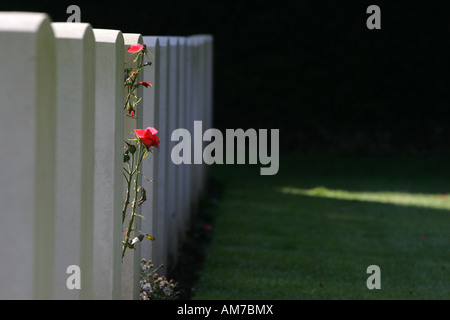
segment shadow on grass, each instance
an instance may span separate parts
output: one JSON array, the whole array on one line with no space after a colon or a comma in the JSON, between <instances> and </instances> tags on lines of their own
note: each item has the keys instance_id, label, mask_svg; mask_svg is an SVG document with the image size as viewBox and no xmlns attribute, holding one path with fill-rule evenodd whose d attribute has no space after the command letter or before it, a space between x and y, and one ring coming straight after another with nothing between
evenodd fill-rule
<instances>
[{"instance_id":1,"label":"shadow on grass","mask_svg":"<svg viewBox=\"0 0 450 320\"><path fill-rule=\"evenodd\" d=\"M261 177L251 166L217 167L213 171L224 186L224 195L214 212L216 219L212 242L194 299L449 299L449 240L450 218L446 194L450 188L450 180L445 168L448 159L362 158L297 157L282 158L279 176ZM367 266L376 264L381 268L382 290L367 290ZM319 190L316 186L328 186Z\"/></svg>"}]
</instances>

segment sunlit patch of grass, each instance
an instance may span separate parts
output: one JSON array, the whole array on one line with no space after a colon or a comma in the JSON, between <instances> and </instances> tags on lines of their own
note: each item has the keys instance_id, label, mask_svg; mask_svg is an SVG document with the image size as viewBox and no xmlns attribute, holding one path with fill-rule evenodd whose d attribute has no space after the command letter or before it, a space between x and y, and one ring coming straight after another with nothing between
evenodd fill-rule
<instances>
[{"instance_id":1,"label":"sunlit patch of grass","mask_svg":"<svg viewBox=\"0 0 450 320\"><path fill-rule=\"evenodd\" d=\"M314 197L333 198L333 199L348 200L364 201L394 204L404 206L412 206L433 208L437 209L450 210L450 197L445 194L421 194L385 191L385 192L350 191L329 189L323 186L310 189L305 189L290 187L283 187L278 190L281 192L287 194L301 195Z\"/></svg>"}]
</instances>

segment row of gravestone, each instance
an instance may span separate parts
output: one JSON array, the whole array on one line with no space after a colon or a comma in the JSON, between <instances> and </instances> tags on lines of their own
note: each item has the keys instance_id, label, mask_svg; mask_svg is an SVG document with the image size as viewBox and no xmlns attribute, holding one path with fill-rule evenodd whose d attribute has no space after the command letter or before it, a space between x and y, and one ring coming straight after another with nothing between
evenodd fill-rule
<instances>
[{"instance_id":1,"label":"row of gravestone","mask_svg":"<svg viewBox=\"0 0 450 320\"><path fill-rule=\"evenodd\" d=\"M193 132L195 121L202 121L204 129L212 126L212 38L209 34L180 37L143 36L114 30L96 29L87 23L52 23L45 13L0 12L0 239L0 299L137 299L139 292L140 258L152 259L155 265L174 266L179 248L192 216L196 211L199 197L206 185L207 169L204 165L175 165L172 160L171 132L180 127ZM142 185L147 191L147 201L138 209L143 218L137 228L155 237L155 241L144 241L133 250L128 250L122 263L121 256L123 235L122 210L124 195L123 161L124 143L134 128L156 127L161 141L158 149L144 160ZM152 66L144 68L141 80L151 82L154 87L137 90L140 101L134 117L129 117L124 109L124 69L133 65L135 56L127 52L128 47L137 43L146 44ZM79 289L68 286L68 267L79 266L81 284Z\"/></svg>"}]
</instances>

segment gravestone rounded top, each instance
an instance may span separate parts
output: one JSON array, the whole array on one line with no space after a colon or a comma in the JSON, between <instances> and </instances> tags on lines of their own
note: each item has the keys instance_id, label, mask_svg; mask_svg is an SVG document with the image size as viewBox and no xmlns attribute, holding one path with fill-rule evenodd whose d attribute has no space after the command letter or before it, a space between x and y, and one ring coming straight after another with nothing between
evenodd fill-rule
<instances>
[{"instance_id":1,"label":"gravestone rounded top","mask_svg":"<svg viewBox=\"0 0 450 320\"><path fill-rule=\"evenodd\" d=\"M56 38L77 39L83 39L85 35L86 31L92 29L91 25L88 23L73 23L61 22L51 23Z\"/></svg>"},{"instance_id":2,"label":"gravestone rounded top","mask_svg":"<svg viewBox=\"0 0 450 320\"><path fill-rule=\"evenodd\" d=\"M198 34L194 35L194 37L201 38L207 40L213 40L213 35L209 34Z\"/></svg>"},{"instance_id":3,"label":"gravestone rounded top","mask_svg":"<svg viewBox=\"0 0 450 320\"><path fill-rule=\"evenodd\" d=\"M133 33L125 33L123 34L125 45L132 45L138 43L142 44L143 43L143 39L141 34Z\"/></svg>"},{"instance_id":4,"label":"gravestone rounded top","mask_svg":"<svg viewBox=\"0 0 450 320\"><path fill-rule=\"evenodd\" d=\"M168 46L169 44L169 37L165 36L160 36L158 37L160 46Z\"/></svg>"},{"instance_id":5,"label":"gravestone rounded top","mask_svg":"<svg viewBox=\"0 0 450 320\"><path fill-rule=\"evenodd\" d=\"M186 42L187 40L187 43L193 46L198 46L202 44L204 40L203 38L197 35L193 35L188 37L187 36Z\"/></svg>"},{"instance_id":6,"label":"gravestone rounded top","mask_svg":"<svg viewBox=\"0 0 450 320\"><path fill-rule=\"evenodd\" d=\"M44 21L51 21L48 15L44 13L24 12L0 12L0 31L23 32L36 32L40 27Z\"/></svg>"},{"instance_id":7,"label":"gravestone rounded top","mask_svg":"<svg viewBox=\"0 0 450 320\"><path fill-rule=\"evenodd\" d=\"M179 37L175 36L170 36L168 37L169 43L171 46L178 45L179 41Z\"/></svg>"},{"instance_id":8,"label":"gravestone rounded top","mask_svg":"<svg viewBox=\"0 0 450 320\"><path fill-rule=\"evenodd\" d=\"M106 29L93 29L94 34L96 42L111 43L117 43L118 40L122 39L122 43L123 41L123 36L121 31L120 30Z\"/></svg>"},{"instance_id":9,"label":"gravestone rounded top","mask_svg":"<svg viewBox=\"0 0 450 320\"><path fill-rule=\"evenodd\" d=\"M154 47L160 44L159 43L158 37L154 36L144 36L143 39L145 44L150 47Z\"/></svg>"}]
</instances>

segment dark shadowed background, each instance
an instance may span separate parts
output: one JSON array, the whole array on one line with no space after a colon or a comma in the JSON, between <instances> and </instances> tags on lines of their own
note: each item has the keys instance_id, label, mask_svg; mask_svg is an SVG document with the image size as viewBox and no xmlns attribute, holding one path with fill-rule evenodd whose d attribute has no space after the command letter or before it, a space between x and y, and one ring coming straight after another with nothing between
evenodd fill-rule
<instances>
[{"instance_id":1,"label":"dark shadowed background","mask_svg":"<svg viewBox=\"0 0 450 320\"><path fill-rule=\"evenodd\" d=\"M214 127L221 129L230 128L280 129L280 143L283 152L354 154L450 154L449 63L449 1L327 1L321 0L233 1L179 0L119 2L75 1L1 1L0 10L36 11L48 13L54 22L67 21L66 8L72 3L81 7L81 21L91 23L94 28L107 28L150 35L188 35L196 33L208 33L214 35L215 55ZM367 6L375 4L381 8L381 30L367 30Z\"/></svg>"}]
</instances>

